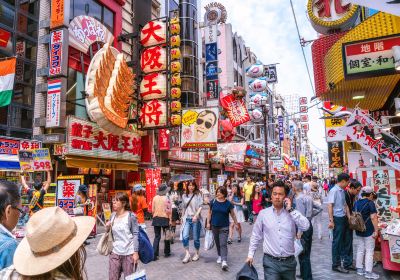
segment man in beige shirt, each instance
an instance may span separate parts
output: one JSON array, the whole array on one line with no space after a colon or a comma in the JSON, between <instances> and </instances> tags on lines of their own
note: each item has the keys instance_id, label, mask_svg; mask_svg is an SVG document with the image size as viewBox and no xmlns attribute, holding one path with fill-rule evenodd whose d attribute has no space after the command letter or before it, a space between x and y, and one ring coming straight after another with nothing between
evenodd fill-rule
<instances>
[{"instance_id":1,"label":"man in beige shirt","mask_svg":"<svg viewBox=\"0 0 400 280\"><path fill-rule=\"evenodd\" d=\"M251 225L253 223L252 206L251 197L255 183L253 181L250 176L247 176L247 179L243 187L243 190L245 199L245 203L247 207L247 209L245 212L245 218L246 222L249 221Z\"/></svg>"}]
</instances>

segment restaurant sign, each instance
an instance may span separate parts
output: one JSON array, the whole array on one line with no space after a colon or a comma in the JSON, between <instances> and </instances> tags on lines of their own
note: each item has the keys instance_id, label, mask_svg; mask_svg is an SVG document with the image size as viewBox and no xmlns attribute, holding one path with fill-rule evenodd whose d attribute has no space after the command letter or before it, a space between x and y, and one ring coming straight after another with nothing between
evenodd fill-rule
<instances>
[{"instance_id":1,"label":"restaurant sign","mask_svg":"<svg viewBox=\"0 0 400 280\"><path fill-rule=\"evenodd\" d=\"M122 133L117 135L106 131L100 128L97 124L70 116L67 122L67 155L74 155L84 157L90 157L102 159L122 160L131 161L139 161L141 157L142 146L140 137L138 134L124 130Z\"/></svg>"},{"instance_id":2,"label":"restaurant sign","mask_svg":"<svg viewBox=\"0 0 400 280\"><path fill-rule=\"evenodd\" d=\"M47 103L46 110L46 128L64 127L65 125L66 104L65 99L63 101L64 92L66 92L67 81L66 78L60 78L58 79L53 79L48 81Z\"/></svg>"},{"instance_id":3,"label":"restaurant sign","mask_svg":"<svg viewBox=\"0 0 400 280\"><path fill-rule=\"evenodd\" d=\"M67 36L68 32L66 28L62 29L58 29L50 32L50 40L49 51L50 55L49 64L49 77L60 76L66 76L68 68L67 66L68 60L68 41Z\"/></svg>"},{"instance_id":4,"label":"restaurant sign","mask_svg":"<svg viewBox=\"0 0 400 280\"><path fill-rule=\"evenodd\" d=\"M328 142L328 152L329 164L329 168L343 168L344 162L343 142Z\"/></svg>"},{"instance_id":5,"label":"restaurant sign","mask_svg":"<svg viewBox=\"0 0 400 280\"><path fill-rule=\"evenodd\" d=\"M52 0L51 3L50 27L51 29L56 28L62 26L67 26L69 21L70 5L70 0Z\"/></svg>"},{"instance_id":6,"label":"restaurant sign","mask_svg":"<svg viewBox=\"0 0 400 280\"><path fill-rule=\"evenodd\" d=\"M366 40L354 42L351 42L343 44L343 61L346 78L374 76L385 74L391 74L395 73L395 63L394 54L392 48L400 45L400 35L394 35Z\"/></svg>"}]
</instances>

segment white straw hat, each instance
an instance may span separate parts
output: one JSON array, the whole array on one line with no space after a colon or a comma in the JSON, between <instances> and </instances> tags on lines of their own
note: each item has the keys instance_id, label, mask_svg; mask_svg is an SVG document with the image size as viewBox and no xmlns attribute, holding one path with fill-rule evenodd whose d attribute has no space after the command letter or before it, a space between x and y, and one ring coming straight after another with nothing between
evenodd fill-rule
<instances>
[{"instance_id":1,"label":"white straw hat","mask_svg":"<svg viewBox=\"0 0 400 280\"><path fill-rule=\"evenodd\" d=\"M86 216L74 217L70 217L65 211L58 207L49 207L37 212L31 217L26 226L26 236L18 246L14 256L14 266L18 273L27 276L33 276L46 273L56 268L61 265L66 261L76 252L86 239L92 230L95 224L95 218Z\"/></svg>"}]
</instances>

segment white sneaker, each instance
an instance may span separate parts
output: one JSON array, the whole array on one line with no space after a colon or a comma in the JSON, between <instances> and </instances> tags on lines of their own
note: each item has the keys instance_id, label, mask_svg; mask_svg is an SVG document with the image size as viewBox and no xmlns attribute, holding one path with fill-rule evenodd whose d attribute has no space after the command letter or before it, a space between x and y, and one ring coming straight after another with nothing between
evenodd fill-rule
<instances>
[{"instance_id":1,"label":"white sneaker","mask_svg":"<svg viewBox=\"0 0 400 280\"><path fill-rule=\"evenodd\" d=\"M365 272L363 268L357 268L357 273L356 271L357 275L364 276L365 274Z\"/></svg>"},{"instance_id":2,"label":"white sneaker","mask_svg":"<svg viewBox=\"0 0 400 280\"><path fill-rule=\"evenodd\" d=\"M216 264L221 264L222 263L222 259L221 256L218 256L218 258L216 262L218 263Z\"/></svg>"},{"instance_id":3,"label":"white sneaker","mask_svg":"<svg viewBox=\"0 0 400 280\"><path fill-rule=\"evenodd\" d=\"M198 261L199 259L199 253L195 253L192 258L192 261Z\"/></svg>"},{"instance_id":4,"label":"white sneaker","mask_svg":"<svg viewBox=\"0 0 400 280\"><path fill-rule=\"evenodd\" d=\"M373 272L365 272L365 278L368 279L379 279L380 277L379 275Z\"/></svg>"},{"instance_id":5,"label":"white sneaker","mask_svg":"<svg viewBox=\"0 0 400 280\"><path fill-rule=\"evenodd\" d=\"M222 261L222 265L221 266L222 270L227 271L228 269L228 265L226 261Z\"/></svg>"},{"instance_id":6,"label":"white sneaker","mask_svg":"<svg viewBox=\"0 0 400 280\"><path fill-rule=\"evenodd\" d=\"M187 263L191 261L191 257L189 253L186 253L186 254L183 260L182 261L183 263Z\"/></svg>"}]
</instances>

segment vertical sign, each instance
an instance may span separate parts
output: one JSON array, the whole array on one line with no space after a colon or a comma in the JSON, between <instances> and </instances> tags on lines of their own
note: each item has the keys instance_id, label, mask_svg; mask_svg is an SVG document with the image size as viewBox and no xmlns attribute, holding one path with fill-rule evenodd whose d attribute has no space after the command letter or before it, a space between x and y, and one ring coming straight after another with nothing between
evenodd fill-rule
<instances>
[{"instance_id":1,"label":"vertical sign","mask_svg":"<svg viewBox=\"0 0 400 280\"><path fill-rule=\"evenodd\" d=\"M149 211L151 212L152 206L152 201L153 199L156 194L158 188L161 184L161 169L145 169L146 187L146 198L148 206Z\"/></svg>"},{"instance_id":2,"label":"vertical sign","mask_svg":"<svg viewBox=\"0 0 400 280\"><path fill-rule=\"evenodd\" d=\"M283 116L278 116L278 120L279 132L279 137L280 141L284 141L284 121Z\"/></svg>"},{"instance_id":3,"label":"vertical sign","mask_svg":"<svg viewBox=\"0 0 400 280\"><path fill-rule=\"evenodd\" d=\"M169 135L169 131L166 129L160 129L158 134L159 150L162 151L169 151L170 147Z\"/></svg>"},{"instance_id":4,"label":"vertical sign","mask_svg":"<svg viewBox=\"0 0 400 280\"><path fill-rule=\"evenodd\" d=\"M49 77L60 76L58 75L66 76L68 67L67 68L68 56L68 33L66 29L59 29L57 30L51 31L50 36L49 55L50 53L49 66Z\"/></svg>"},{"instance_id":5,"label":"vertical sign","mask_svg":"<svg viewBox=\"0 0 400 280\"><path fill-rule=\"evenodd\" d=\"M205 51L206 63L205 68L206 76L207 100L214 100L219 98L219 91L218 68L218 46L217 41L218 31L216 23L211 25L206 26L205 31Z\"/></svg>"},{"instance_id":6,"label":"vertical sign","mask_svg":"<svg viewBox=\"0 0 400 280\"><path fill-rule=\"evenodd\" d=\"M344 164L343 146L343 142L328 142L328 150L329 164L329 168L343 168Z\"/></svg>"},{"instance_id":7,"label":"vertical sign","mask_svg":"<svg viewBox=\"0 0 400 280\"><path fill-rule=\"evenodd\" d=\"M276 83L278 82L277 75L276 65L267 65L265 66L264 67L264 72L263 76L265 76L267 81L267 83Z\"/></svg>"},{"instance_id":8,"label":"vertical sign","mask_svg":"<svg viewBox=\"0 0 400 280\"><path fill-rule=\"evenodd\" d=\"M22 59L17 59L16 64L16 68L15 79L17 82L21 82L23 81L24 69L24 63ZM23 58L25 57L26 45L24 40L17 40L16 45L16 54L18 58Z\"/></svg>"},{"instance_id":9,"label":"vertical sign","mask_svg":"<svg viewBox=\"0 0 400 280\"><path fill-rule=\"evenodd\" d=\"M46 109L46 128L65 127L66 101L61 99L63 99L63 94L66 90L66 78L60 78L58 79L53 79L48 81L48 89Z\"/></svg>"},{"instance_id":10,"label":"vertical sign","mask_svg":"<svg viewBox=\"0 0 400 280\"><path fill-rule=\"evenodd\" d=\"M57 206L65 210L69 215L73 215L73 208L75 208L75 196L78 190L80 185L83 184L84 176L59 176L57 179L57 189L56 194Z\"/></svg>"},{"instance_id":11,"label":"vertical sign","mask_svg":"<svg viewBox=\"0 0 400 280\"><path fill-rule=\"evenodd\" d=\"M53 29L62 26L67 26L68 22L69 22L70 2L69 0L51 0L51 7L50 24L50 28Z\"/></svg>"}]
</instances>

